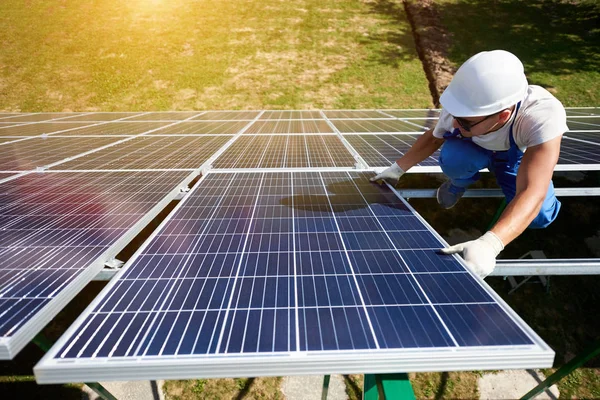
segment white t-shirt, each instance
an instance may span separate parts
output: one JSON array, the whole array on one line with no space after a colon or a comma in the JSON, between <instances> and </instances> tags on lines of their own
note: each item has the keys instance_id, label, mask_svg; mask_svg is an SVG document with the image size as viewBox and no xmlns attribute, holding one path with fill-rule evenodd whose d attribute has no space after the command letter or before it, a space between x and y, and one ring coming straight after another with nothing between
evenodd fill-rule
<instances>
[{"instance_id":1,"label":"white t-shirt","mask_svg":"<svg viewBox=\"0 0 600 400\"><path fill-rule=\"evenodd\" d=\"M529 85L525 99L521 102L521 106L516 117L513 130L514 140L522 152L528 147L535 146L553 139L568 131L566 120L566 112L560 101L542 87L534 85ZM496 151L504 151L510 148L509 134L511 125L515 117L513 112L510 121L498 130L482 136L478 136L471 138L474 143L486 149ZM445 132L454 130L453 125L453 118L449 113L442 109L439 119L432 134L438 138L442 138Z\"/></svg>"}]
</instances>

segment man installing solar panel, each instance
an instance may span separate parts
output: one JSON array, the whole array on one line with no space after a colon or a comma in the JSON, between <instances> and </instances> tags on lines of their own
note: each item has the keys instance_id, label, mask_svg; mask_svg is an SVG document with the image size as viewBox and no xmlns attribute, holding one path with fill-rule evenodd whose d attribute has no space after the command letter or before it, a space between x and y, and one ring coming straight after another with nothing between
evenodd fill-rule
<instances>
[{"instance_id":1,"label":"man installing solar panel","mask_svg":"<svg viewBox=\"0 0 600 400\"><path fill-rule=\"evenodd\" d=\"M562 134L567 131L566 113L561 103L551 94L541 87L528 84L521 61L514 54L501 50L477 53L461 66L440 99L442 110L436 126L421 135L409 151L389 167L370 180L380 182L384 180L396 185L400 177L413 166L430 156L443 144L439 159L440 168L449 179L437 189L437 200L442 207L448 209L456 205L468 186L480 179L479 170L486 168L493 173L506 198L507 206L495 225L480 238L443 249L444 254L462 253L464 259L474 272L484 277L492 272L496 263L496 256L513 240L527 228L545 228L556 218L561 206L554 193L552 174L558 159Z\"/></svg>"}]
</instances>

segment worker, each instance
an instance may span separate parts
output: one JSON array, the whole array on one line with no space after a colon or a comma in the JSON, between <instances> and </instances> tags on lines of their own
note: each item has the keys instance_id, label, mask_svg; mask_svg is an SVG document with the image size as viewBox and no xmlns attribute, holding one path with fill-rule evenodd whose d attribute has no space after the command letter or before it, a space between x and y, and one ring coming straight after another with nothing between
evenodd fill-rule
<instances>
[{"instance_id":1,"label":"worker","mask_svg":"<svg viewBox=\"0 0 600 400\"><path fill-rule=\"evenodd\" d=\"M480 179L479 171L486 168L493 173L506 199L507 206L494 226L478 239L458 244L441 250L445 254L461 253L467 265L482 278L489 275L495 267L497 255L527 228L545 228L556 219L561 205L555 195L551 177L559 156L562 134L567 131L565 108L554 96L542 87L528 84L521 61L514 55L503 49L478 53L466 61L458 70L453 79L440 98L442 109L436 126L422 134L408 151L388 168L371 179L380 183L384 180L396 186L400 177L413 166L430 156L442 145L438 164L449 179L437 189L437 201L444 208L449 209L456 205L468 186Z\"/></svg>"}]
</instances>

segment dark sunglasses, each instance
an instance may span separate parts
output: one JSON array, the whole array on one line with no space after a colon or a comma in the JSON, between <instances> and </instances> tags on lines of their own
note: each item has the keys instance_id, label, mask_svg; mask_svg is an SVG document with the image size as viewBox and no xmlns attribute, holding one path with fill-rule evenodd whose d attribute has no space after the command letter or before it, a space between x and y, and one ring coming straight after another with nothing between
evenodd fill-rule
<instances>
[{"instance_id":1,"label":"dark sunglasses","mask_svg":"<svg viewBox=\"0 0 600 400\"><path fill-rule=\"evenodd\" d=\"M484 118L478 122L472 123L462 118L458 117L453 117L457 122L465 131L470 132L472 128L483 122L491 117L498 114L494 113L496 114L489 115Z\"/></svg>"}]
</instances>

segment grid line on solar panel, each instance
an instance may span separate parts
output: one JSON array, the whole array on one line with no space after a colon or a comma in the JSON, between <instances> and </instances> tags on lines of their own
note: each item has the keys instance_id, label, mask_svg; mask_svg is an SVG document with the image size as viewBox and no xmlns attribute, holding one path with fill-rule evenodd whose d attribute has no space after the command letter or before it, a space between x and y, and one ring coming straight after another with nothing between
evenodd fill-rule
<instances>
[{"instance_id":1,"label":"grid line on solar panel","mask_svg":"<svg viewBox=\"0 0 600 400\"><path fill-rule=\"evenodd\" d=\"M233 144L214 161L213 168L296 168L319 167L352 167L356 162L339 138L335 135L247 135L243 135L235 140Z\"/></svg>"},{"instance_id":2,"label":"grid line on solar panel","mask_svg":"<svg viewBox=\"0 0 600 400\"><path fill-rule=\"evenodd\" d=\"M259 119L264 120L264 119L273 120L296 120L317 119L321 119L321 113L317 110L284 110L280 111L276 110L265 110Z\"/></svg>"},{"instance_id":3,"label":"grid line on solar panel","mask_svg":"<svg viewBox=\"0 0 600 400\"><path fill-rule=\"evenodd\" d=\"M117 120L126 120L137 115L142 115L146 113L140 112L99 112L93 113L80 115L64 119L64 120L69 122L74 121L104 122L112 121Z\"/></svg>"},{"instance_id":4,"label":"grid line on solar panel","mask_svg":"<svg viewBox=\"0 0 600 400\"><path fill-rule=\"evenodd\" d=\"M567 125L570 131L600 131L600 117L595 118L580 118L576 119L572 118L567 118Z\"/></svg>"},{"instance_id":5,"label":"grid line on solar panel","mask_svg":"<svg viewBox=\"0 0 600 400\"><path fill-rule=\"evenodd\" d=\"M381 119L387 117L386 115L376 110L323 110L324 115L329 119ZM394 116L390 118L395 118Z\"/></svg>"},{"instance_id":6,"label":"grid line on solar panel","mask_svg":"<svg viewBox=\"0 0 600 400\"><path fill-rule=\"evenodd\" d=\"M96 135L108 135L133 136L150 132L174 124L173 122L153 122L131 121L109 121L87 126L65 132L60 132L60 135L75 135L79 136Z\"/></svg>"},{"instance_id":7,"label":"grid line on solar panel","mask_svg":"<svg viewBox=\"0 0 600 400\"><path fill-rule=\"evenodd\" d=\"M600 116L600 108L598 107L567 107L565 108L567 115L567 117L572 116Z\"/></svg>"},{"instance_id":8,"label":"grid line on solar panel","mask_svg":"<svg viewBox=\"0 0 600 400\"><path fill-rule=\"evenodd\" d=\"M387 110L383 109L385 110L380 110L383 114L403 119L406 118L431 118L438 119L440 114L440 109L403 110Z\"/></svg>"},{"instance_id":9,"label":"grid line on solar panel","mask_svg":"<svg viewBox=\"0 0 600 400\"><path fill-rule=\"evenodd\" d=\"M211 363L209 355L234 356L233 365L250 365L255 355L309 352L313 355L336 350L368 351L473 347L475 351L482 346L521 348L517 358L521 360L523 348L535 344L531 337L477 280L467 273L456 259L410 245L411 235L421 220L392 193L368 182L369 174L351 173L298 172L294 173L211 173L204 177L161 226L157 234L139 251L41 363L43 370L48 359L57 362L51 367L74 366L74 361L95 359L103 366L113 368L106 360L118 360L121 367L130 356L136 360L135 371L143 369L146 362L159 362L163 355L168 360L199 359L203 366ZM415 238L419 243L438 248L442 245L434 234L426 230L430 237ZM484 311L493 316L483 323L469 316ZM446 271L442 274L412 273ZM458 320L467 317L468 326Z\"/></svg>"},{"instance_id":10,"label":"grid line on solar panel","mask_svg":"<svg viewBox=\"0 0 600 400\"><path fill-rule=\"evenodd\" d=\"M220 121L243 120L250 121L255 119L262 111L208 111L192 119L193 120L205 120Z\"/></svg>"},{"instance_id":11,"label":"grid line on solar panel","mask_svg":"<svg viewBox=\"0 0 600 400\"><path fill-rule=\"evenodd\" d=\"M231 138L226 136L177 136L173 135L161 136L148 136L138 137L92 153L74 160L56 165L54 169L66 170L123 169L197 169L225 144Z\"/></svg>"},{"instance_id":12,"label":"grid line on solar panel","mask_svg":"<svg viewBox=\"0 0 600 400\"><path fill-rule=\"evenodd\" d=\"M344 137L370 167L379 167L388 166L406 153L416 141L418 135L344 135ZM439 150L418 164L420 166L438 166Z\"/></svg>"},{"instance_id":13,"label":"grid line on solar panel","mask_svg":"<svg viewBox=\"0 0 600 400\"><path fill-rule=\"evenodd\" d=\"M299 134L322 133L334 133L334 132L325 119L317 119L287 120L283 119L279 120L262 120L262 116L258 121L254 122L243 134Z\"/></svg>"},{"instance_id":14,"label":"grid line on solar panel","mask_svg":"<svg viewBox=\"0 0 600 400\"><path fill-rule=\"evenodd\" d=\"M66 133L81 127L89 126L89 123L81 122L55 122L51 123L42 122L38 123L31 123L5 127L0 127L0 136L34 136L48 134L59 133L66 134Z\"/></svg>"},{"instance_id":15,"label":"grid line on solar panel","mask_svg":"<svg viewBox=\"0 0 600 400\"><path fill-rule=\"evenodd\" d=\"M31 174L0 184L0 297L0 334L1 340L0 353L3 358L12 356L38 332L24 331L25 326L29 331L41 319L41 328L51 318L50 311L37 317L36 312L55 299L69 297L64 291L68 286L85 277L86 269L111 246L119 241L139 221L158 204L170 200L165 198L189 172L164 172L70 173L55 173ZM95 272L91 271L88 278L92 279ZM60 307L57 303L54 307L57 311ZM24 341L23 335L30 336Z\"/></svg>"},{"instance_id":16,"label":"grid line on solar panel","mask_svg":"<svg viewBox=\"0 0 600 400\"><path fill-rule=\"evenodd\" d=\"M34 113L34 114L15 116L9 118L10 121L21 122L33 122L56 121L60 121L66 118L87 114L85 113Z\"/></svg>"},{"instance_id":17,"label":"grid line on solar panel","mask_svg":"<svg viewBox=\"0 0 600 400\"><path fill-rule=\"evenodd\" d=\"M423 132L426 128L410 122L394 119L368 120L348 120L336 119L338 120L330 120L341 133L359 132L363 133L388 132Z\"/></svg>"},{"instance_id":18,"label":"grid line on solar panel","mask_svg":"<svg viewBox=\"0 0 600 400\"><path fill-rule=\"evenodd\" d=\"M565 136L562 140L558 163L561 164L600 164L600 143ZM570 136L576 134L568 134Z\"/></svg>"},{"instance_id":19,"label":"grid line on solar panel","mask_svg":"<svg viewBox=\"0 0 600 400\"><path fill-rule=\"evenodd\" d=\"M0 170L8 171L31 170L54 163L96 148L117 142L117 138L105 137L84 138L56 137L49 136L44 138L33 138L23 141L12 143L3 144L0 148Z\"/></svg>"},{"instance_id":20,"label":"grid line on solar panel","mask_svg":"<svg viewBox=\"0 0 600 400\"><path fill-rule=\"evenodd\" d=\"M137 116L133 116L127 120L130 121L178 121L187 119L192 120L203 112L189 111L170 111L168 112L150 112Z\"/></svg>"},{"instance_id":21,"label":"grid line on solar panel","mask_svg":"<svg viewBox=\"0 0 600 400\"><path fill-rule=\"evenodd\" d=\"M191 135L201 135L208 134L212 135L219 134L232 135L236 134L249 123L246 121L224 121L212 122L187 120L187 121L176 124L177 125L168 126L153 132L151 134L163 135L168 134Z\"/></svg>"}]
</instances>

